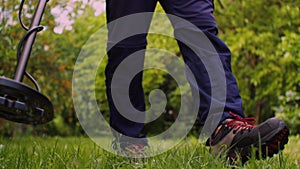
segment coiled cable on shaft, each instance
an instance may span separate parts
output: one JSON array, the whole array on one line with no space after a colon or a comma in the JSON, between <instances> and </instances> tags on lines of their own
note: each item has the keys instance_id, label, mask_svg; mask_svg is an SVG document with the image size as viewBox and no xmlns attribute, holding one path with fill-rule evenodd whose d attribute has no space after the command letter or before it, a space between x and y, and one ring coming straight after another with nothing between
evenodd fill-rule
<instances>
[{"instance_id":1,"label":"coiled cable on shaft","mask_svg":"<svg viewBox=\"0 0 300 169\"><path fill-rule=\"evenodd\" d=\"M22 19L22 14L23 8L25 1L26 0L22 0L19 7L19 13L18 15L19 21L23 29L27 31L27 32L24 36L20 41L18 45L17 52L17 61L19 61L22 49L23 46L26 41L31 34L35 32L39 32L43 30L45 28L42 26L37 26L32 28L28 28L24 23ZM33 83L35 87L38 92L41 92L41 89L34 77L27 72L25 70L25 76Z\"/></svg>"}]
</instances>

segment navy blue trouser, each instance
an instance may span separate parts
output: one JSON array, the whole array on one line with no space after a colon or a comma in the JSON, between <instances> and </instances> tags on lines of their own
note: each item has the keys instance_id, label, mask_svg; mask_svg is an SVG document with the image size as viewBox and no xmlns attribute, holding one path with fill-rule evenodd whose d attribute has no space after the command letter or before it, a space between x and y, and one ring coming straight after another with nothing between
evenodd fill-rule
<instances>
[{"instance_id":1,"label":"navy blue trouser","mask_svg":"<svg viewBox=\"0 0 300 169\"><path fill-rule=\"evenodd\" d=\"M107 10L107 21L108 23L126 15L144 12L153 12L158 1L159 1L166 13L182 18L196 25L209 39L217 51L224 68L226 80L226 101L222 120L223 120L229 117L229 110L243 117L242 102L238 89L236 80L231 71L231 54L226 44L216 36L218 32L214 16L213 17L214 4L213 0L106 0ZM134 122L122 116L115 107L112 97L111 90L111 83L114 72L123 59L135 52L145 49L147 44L146 38L146 34L142 34L128 38L114 45L108 52L108 61L105 72L106 78L107 95L110 108L110 124L115 130L124 135L137 138L142 137L140 134L144 126L143 123ZM211 97L211 91L210 80L203 64L200 59L196 59L195 53L181 41L178 42L179 47L186 65L188 66L195 76L198 85L196 88L200 95L199 119L203 125L209 112ZM142 85L142 71L132 80L130 87L129 93L131 101L135 108L141 111L145 111L144 95ZM173 23L174 30L176 35L177 27ZM110 26L109 31L115 29L114 26ZM137 65L128 65L129 68ZM150 20L145 24L150 24Z\"/></svg>"}]
</instances>

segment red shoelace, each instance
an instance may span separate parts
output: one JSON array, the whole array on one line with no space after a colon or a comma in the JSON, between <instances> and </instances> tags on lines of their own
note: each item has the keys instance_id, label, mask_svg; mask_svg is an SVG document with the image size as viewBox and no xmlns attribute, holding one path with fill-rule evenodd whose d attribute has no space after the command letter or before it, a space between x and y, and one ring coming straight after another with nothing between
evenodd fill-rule
<instances>
[{"instance_id":1,"label":"red shoelace","mask_svg":"<svg viewBox=\"0 0 300 169\"><path fill-rule=\"evenodd\" d=\"M227 122L226 124L227 126L232 128L236 131L241 130L248 130L254 128L255 126L256 119L251 117L249 118L242 118L239 116L231 112L229 112L230 114L233 118L232 120Z\"/></svg>"}]
</instances>

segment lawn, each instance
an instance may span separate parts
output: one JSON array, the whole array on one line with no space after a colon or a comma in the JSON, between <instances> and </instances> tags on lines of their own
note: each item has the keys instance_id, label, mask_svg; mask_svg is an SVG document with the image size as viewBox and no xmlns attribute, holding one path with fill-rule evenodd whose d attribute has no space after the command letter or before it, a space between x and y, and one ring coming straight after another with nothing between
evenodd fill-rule
<instances>
[{"instance_id":1,"label":"lawn","mask_svg":"<svg viewBox=\"0 0 300 169\"><path fill-rule=\"evenodd\" d=\"M184 169L205 168L209 169L232 168L253 168L257 169L261 168L280 169L300 168L300 136L292 136L285 150L272 158L268 158L264 160L260 160L250 159L247 163L243 165L238 161L234 164L229 164L223 159L217 158L210 154L208 148L201 144L199 144L195 138L188 138L183 141L173 149L157 156L138 161L134 161L120 156L114 155L100 148L88 138L82 137L65 138L59 137L26 137L0 138L0 168L7 169L26 169L55 168L59 169L70 168L77 168L81 169L86 168L102 168L106 169L121 168L129 169L134 168L145 168L150 169L154 168L169 169Z\"/></svg>"}]
</instances>

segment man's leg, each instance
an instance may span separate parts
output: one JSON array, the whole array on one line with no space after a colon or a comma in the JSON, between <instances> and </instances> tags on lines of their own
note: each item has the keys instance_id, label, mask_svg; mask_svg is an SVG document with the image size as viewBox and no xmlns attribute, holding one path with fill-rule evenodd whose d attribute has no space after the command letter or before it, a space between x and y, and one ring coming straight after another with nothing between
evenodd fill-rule
<instances>
[{"instance_id":1,"label":"man's leg","mask_svg":"<svg viewBox=\"0 0 300 169\"><path fill-rule=\"evenodd\" d=\"M144 112L145 110L144 95L142 87L142 72L137 74L132 80L130 84L129 93L128 92L126 86L118 85L118 91L123 90L123 92L114 92L112 86L112 79L117 68L122 61L132 54L146 48L146 34L142 34L133 36L123 39L120 36L125 35L138 26L142 26L147 32L151 18L149 17L143 18L143 23L137 22L132 23L121 21L119 23L118 19L128 15L143 12L153 12L156 5L156 0L149 0L145 1L137 0L106 0L107 10L107 18L109 34L108 41L108 62L105 70L107 95L110 109L110 125L115 130L114 134L120 142L121 149L132 144L147 144L147 141L145 137L140 135L145 124L139 122L135 122L123 116L123 115L131 112L126 112L120 113L120 111L127 111L127 109L122 110L118 109L113 97L112 92L116 94L116 98L122 99L122 98L126 99L129 95L132 104L138 111ZM143 54L140 54L140 59L134 63L123 64L123 68L129 71L135 67L143 67ZM134 142L135 139L127 140L125 136L136 138L145 138L138 141L139 142ZM117 83L122 83L123 79L116 79ZM121 41L117 40L121 39Z\"/></svg>"},{"instance_id":2,"label":"man's leg","mask_svg":"<svg viewBox=\"0 0 300 169\"><path fill-rule=\"evenodd\" d=\"M186 1L174 0L162 0L160 1L166 12L186 20L195 25L195 27L199 28L199 32L203 32L213 46L215 51L208 51L212 53L216 51L222 64L225 72L226 90L226 101L224 107L224 112L221 121L222 121L230 116L229 111L233 112L244 118L244 113L242 107L242 100L240 96L236 80L231 70L231 52L225 43L217 37L218 30L213 13L214 7L213 0L190 0ZM201 59L209 59L210 56L199 56L191 49L194 45L198 45L200 49L210 45L200 44L194 44L190 45L197 37L193 36L193 28L185 26L175 20L172 23L175 30L175 37L178 36L185 37L186 42L181 41L182 37L178 42L183 57L186 64L193 73L198 85L191 84L191 87L199 91L200 95L200 102L199 115L201 124L204 124L209 112L212 100L219 99L217 98L212 98L212 87L208 71L203 63ZM212 71L212 73L221 74L222 72ZM197 40L201 42L201 40L196 39Z\"/></svg>"},{"instance_id":3,"label":"man's leg","mask_svg":"<svg viewBox=\"0 0 300 169\"><path fill-rule=\"evenodd\" d=\"M175 30L175 37L179 39L178 43L186 64L192 72L197 82L191 82L191 87L200 92L200 101L199 116L202 124L204 124L210 110L212 103L225 101L225 104L219 104L219 106L224 106L223 114L218 127L213 133L207 143L215 154L226 153L231 160L236 159L237 154L241 155L242 160L246 161L252 153L252 146L258 150L261 149L263 157L269 156L271 157L279 151L277 150L282 150L288 141L289 130L287 125L281 120L277 118L272 118L257 126L254 125L255 119L249 118L244 118L244 114L242 108L242 101L238 90L237 83L231 71L231 56L230 51L224 42L216 36L218 31L213 14L214 7L213 0L159 0L166 12L184 19L194 24L199 30L203 32L210 41L216 52L222 64L224 72L213 64L206 65L205 60L215 61L214 59L211 59L215 52L210 50L209 45L201 44L195 33L195 29L182 22L175 19L171 20ZM211 71L222 76L225 76L226 92L226 99L212 97L212 89L219 89L216 83L213 83L215 79L210 79L209 72ZM200 59L194 52L198 50L203 51L204 56ZM218 65L217 60L215 65ZM190 74L187 75L189 79ZM218 108L215 110L222 110ZM216 111L215 113L221 113Z\"/></svg>"}]
</instances>

